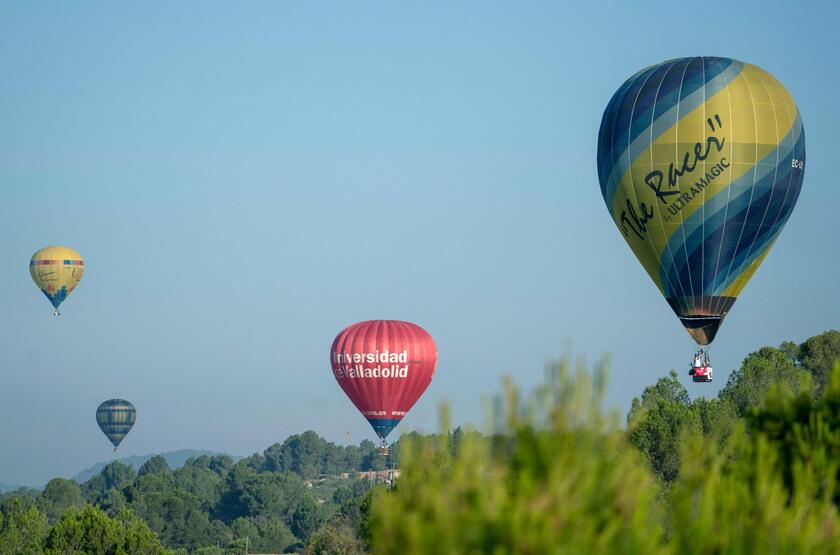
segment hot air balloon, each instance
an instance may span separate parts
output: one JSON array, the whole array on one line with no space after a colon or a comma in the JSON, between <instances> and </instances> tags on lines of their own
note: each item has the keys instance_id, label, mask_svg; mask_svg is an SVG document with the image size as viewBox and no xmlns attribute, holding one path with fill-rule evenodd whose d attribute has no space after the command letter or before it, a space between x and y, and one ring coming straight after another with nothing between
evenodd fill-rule
<instances>
[{"instance_id":1,"label":"hot air balloon","mask_svg":"<svg viewBox=\"0 0 840 555\"><path fill-rule=\"evenodd\" d=\"M634 253L702 352L712 342L722 322L746 284L769 251L790 216L802 186L805 161L804 129L795 101L777 79L759 67L729 58L694 57L671 60L644 69L629 78L615 93L604 112L599 134L597 162L601 191L611 217Z\"/></svg>"},{"instance_id":2,"label":"hot air balloon","mask_svg":"<svg viewBox=\"0 0 840 555\"><path fill-rule=\"evenodd\" d=\"M438 356L436 346L431 336L420 326L408 322L392 320L371 320L354 324L341 331L333 342L330 356L332 371L338 383L356 407L368 421L381 440L381 449L386 450L385 438L413 406L429 385L434 375Z\"/></svg>"},{"instance_id":3,"label":"hot air balloon","mask_svg":"<svg viewBox=\"0 0 840 555\"><path fill-rule=\"evenodd\" d=\"M132 428L136 419L136 409L131 403L123 399L111 399L101 403L97 409L96 414L96 419L99 426L102 431L114 446L115 453L119 445Z\"/></svg>"},{"instance_id":4,"label":"hot air balloon","mask_svg":"<svg viewBox=\"0 0 840 555\"><path fill-rule=\"evenodd\" d=\"M54 315L59 316L58 307L75 288L80 281L84 272L84 262L80 254L72 249L60 246L48 246L37 251L30 260L30 273L33 280L54 306Z\"/></svg>"}]
</instances>

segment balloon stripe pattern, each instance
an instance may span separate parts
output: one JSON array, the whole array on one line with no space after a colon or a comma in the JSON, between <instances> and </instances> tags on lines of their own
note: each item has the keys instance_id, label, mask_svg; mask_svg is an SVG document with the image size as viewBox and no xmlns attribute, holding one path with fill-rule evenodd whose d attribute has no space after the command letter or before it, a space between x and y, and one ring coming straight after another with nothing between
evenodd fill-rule
<instances>
[{"instance_id":1,"label":"balloon stripe pattern","mask_svg":"<svg viewBox=\"0 0 840 555\"><path fill-rule=\"evenodd\" d=\"M136 409L131 403L123 399L110 399L100 404L96 412L96 419L100 428L116 449L128 433L132 428L136 420Z\"/></svg>"},{"instance_id":2,"label":"balloon stripe pattern","mask_svg":"<svg viewBox=\"0 0 840 555\"><path fill-rule=\"evenodd\" d=\"M370 424L378 436L384 439L409 411L426 389L432 380L437 364L438 353L432 337L418 325L407 322L391 320L372 320L351 325L338 334L332 345L330 358L333 373L341 388Z\"/></svg>"},{"instance_id":3,"label":"balloon stripe pattern","mask_svg":"<svg viewBox=\"0 0 840 555\"><path fill-rule=\"evenodd\" d=\"M84 262L80 254L72 249L60 246L50 246L41 249L34 254L30 261L30 275L36 284L56 309L78 285L84 273Z\"/></svg>"},{"instance_id":4,"label":"balloon stripe pattern","mask_svg":"<svg viewBox=\"0 0 840 555\"><path fill-rule=\"evenodd\" d=\"M725 315L771 248L791 214L800 192L804 176L805 144L803 123L794 101L779 81L757 66L727 58L695 57L667 61L647 68L630 77L613 96L604 113L599 133L597 162L602 195L613 220L651 278L698 344L710 343Z\"/></svg>"}]
</instances>

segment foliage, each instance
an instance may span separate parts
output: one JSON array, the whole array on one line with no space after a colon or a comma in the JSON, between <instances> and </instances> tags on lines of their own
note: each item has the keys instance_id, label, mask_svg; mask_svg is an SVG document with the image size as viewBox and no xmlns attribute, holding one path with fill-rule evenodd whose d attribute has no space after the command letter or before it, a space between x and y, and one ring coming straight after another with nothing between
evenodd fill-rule
<instances>
[{"instance_id":1,"label":"foliage","mask_svg":"<svg viewBox=\"0 0 840 555\"><path fill-rule=\"evenodd\" d=\"M643 391L641 398L634 399L628 417L629 440L646 455L652 469L660 479L669 483L676 479L681 465L684 448L690 435L700 434L715 439L719 447L723 445L741 417L745 417L751 408L758 406L774 387L794 392L806 391L813 397L817 396L825 386L830 365L836 360L840 360L840 332L829 331L800 343L784 342L778 348L764 347L746 356L740 368L730 373L726 385L715 399L696 398L693 402L674 371Z\"/></svg>"},{"instance_id":2,"label":"foliage","mask_svg":"<svg viewBox=\"0 0 840 555\"><path fill-rule=\"evenodd\" d=\"M211 528L208 514L201 509L200 500L192 494L175 487L170 476L155 474L146 474L138 479L124 491L129 507L146 521L150 527L166 545L174 545L186 547L191 549L202 545L205 540L217 535Z\"/></svg>"},{"instance_id":3,"label":"foliage","mask_svg":"<svg viewBox=\"0 0 840 555\"><path fill-rule=\"evenodd\" d=\"M302 540L306 540L318 529L325 519L324 512L315 500L310 497L304 497L301 503L297 505L294 511L291 515L291 528L293 533Z\"/></svg>"},{"instance_id":4,"label":"foliage","mask_svg":"<svg viewBox=\"0 0 840 555\"><path fill-rule=\"evenodd\" d=\"M807 372L797 367L795 359L791 359L788 352L780 348L765 347L747 356L739 370L731 373L726 385L718 396L722 399L726 399L731 402L739 416L743 416L749 407L756 406L767 393L771 386L782 386L793 391L798 391L807 380Z\"/></svg>"},{"instance_id":5,"label":"foliage","mask_svg":"<svg viewBox=\"0 0 840 555\"><path fill-rule=\"evenodd\" d=\"M283 552L301 549L306 541L336 514L340 517L364 518L359 499L367 494L371 484L352 475L322 480L314 487L293 470L269 470L268 466L277 464L276 457L257 454L235 463L227 456L202 456L189 459L182 468L172 471L162 456L149 458L137 472L118 461L106 465L101 472L80 486L73 481L57 478L48 483L43 492L24 490L0 496L0 553L37 552L44 549L48 531L54 547L60 539L69 545L79 539L79 521L101 528L108 518L121 521L126 513L141 521L163 545L189 553L198 551L241 553L246 542L250 551ZM340 454L345 448L332 445L310 433L298 436L320 448L315 450L318 457L329 451ZM75 511L87 503L100 508L103 515ZM295 461L292 456L289 468L301 470L307 466ZM359 446L350 450L361 465ZM313 452L303 448L299 452L308 458ZM292 440L287 446L300 444Z\"/></svg>"},{"instance_id":6,"label":"foliage","mask_svg":"<svg viewBox=\"0 0 840 555\"><path fill-rule=\"evenodd\" d=\"M667 377L659 379L655 385L646 387L640 399L634 399L628 416L630 442L642 451L647 457L654 471L664 480L671 481L677 476L680 462L680 445L686 435L692 432L698 433L702 427L699 411L693 409L687 392L680 382L676 373L672 371Z\"/></svg>"},{"instance_id":7,"label":"foliage","mask_svg":"<svg viewBox=\"0 0 840 555\"><path fill-rule=\"evenodd\" d=\"M356 534L351 524L344 520L340 519L321 527L311 538L302 551L306 555L365 555L367 552L365 544Z\"/></svg>"},{"instance_id":8,"label":"foliage","mask_svg":"<svg viewBox=\"0 0 840 555\"><path fill-rule=\"evenodd\" d=\"M156 474L167 475L171 473L171 470L168 463L164 457L160 455L152 457L140 466L138 473L138 477L142 477L151 474Z\"/></svg>"},{"instance_id":9,"label":"foliage","mask_svg":"<svg viewBox=\"0 0 840 555\"><path fill-rule=\"evenodd\" d=\"M0 553L9 554L34 554L41 553L43 541L47 531L47 517L33 505L25 506L21 499L15 498L4 504L0 513Z\"/></svg>"},{"instance_id":10,"label":"foliage","mask_svg":"<svg viewBox=\"0 0 840 555\"><path fill-rule=\"evenodd\" d=\"M832 367L840 361L840 331L830 330L817 336L811 337L800 345L796 362L804 369L811 374L815 382L817 391L821 391L828 383L828 377Z\"/></svg>"},{"instance_id":11,"label":"foliage","mask_svg":"<svg viewBox=\"0 0 840 555\"><path fill-rule=\"evenodd\" d=\"M825 393L814 401L809 384L795 394L783 384L771 387L763 402L748 409L748 417L735 425L723 452L709 438L695 438L686 447L681 473L668 495L667 511L673 547L677 553L822 553L837 552L840 545L840 519L837 512L838 457L840 448L840 364L835 369Z\"/></svg>"},{"instance_id":12,"label":"foliage","mask_svg":"<svg viewBox=\"0 0 840 555\"><path fill-rule=\"evenodd\" d=\"M624 434L600 414L602 372L595 373L595 384L581 368L573 377L564 363L553 370L549 382L528 402L522 401L520 392L511 384L506 386L502 431L510 440L497 444L475 435L466 435L454 457L449 449L449 434L441 434L437 445L403 442L401 475L394 490L376 494L371 512L372 542L376 553L663 553L664 532L653 509L657 489L639 454L627 443Z\"/></svg>"},{"instance_id":13,"label":"foliage","mask_svg":"<svg viewBox=\"0 0 840 555\"><path fill-rule=\"evenodd\" d=\"M63 513L72 507L80 507L84 505L82 497L81 488L73 481L61 478L56 478L47 483L42 494L39 498L39 503L40 507L47 517L50 522L54 522L59 519Z\"/></svg>"},{"instance_id":14,"label":"foliage","mask_svg":"<svg viewBox=\"0 0 840 555\"><path fill-rule=\"evenodd\" d=\"M761 436L779 455L776 465L780 471L786 487L793 490L800 478L820 478L819 493L827 495L835 501L840 500L840 491L836 490L840 457L840 363L836 363L827 383L822 389L822 393L815 400L809 386L796 394L784 388L772 388L763 403L748 410L746 422L750 431Z\"/></svg>"},{"instance_id":15,"label":"foliage","mask_svg":"<svg viewBox=\"0 0 840 555\"><path fill-rule=\"evenodd\" d=\"M567 363L551 370L546 384L527 397L510 383L496 401L488 435L449 426L445 410L441 418L444 434L403 434L384 458L371 440L355 446L336 446L309 430L236 462L227 456L198 455L173 471L163 457L151 457L136 470L116 460L81 485L58 477L40 491L25 488L0 495L0 553L161 553L165 547L173 553L239 554L244 552L367 553L698 553L840 553L840 488L840 368L829 370L840 358L840 332L830 331L799 343L787 342L749 354L716 398L691 398L675 372L661 378L634 400L623 430L615 417L603 413L604 370L570 372ZM373 484L366 471L398 467L402 473L391 490Z\"/></svg>"},{"instance_id":16,"label":"foliage","mask_svg":"<svg viewBox=\"0 0 840 555\"><path fill-rule=\"evenodd\" d=\"M231 528L237 541L247 540L250 551L261 553L283 553L300 544L298 540L281 519L264 517L248 518L240 517L234 521Z\"/></svg>"},{"instance_id":17,"label":"foliage","mask_svg":"<svg viewBox=\"0 0 840 555\"><path fill-rule=\"evenodd\" d=\"M145 523L136 517L129 511L122 511L112 520L102 511L90 506L80 509L70 509L50 531L46 539L45 546L46 553L91 553L114 554L128 553L147 554L164 553L163 549L159 541Z\"/></svg>"},{"instance_id":18,"label":"foliage","mask_svg":"<svg viewBox=\"0 0 840 555\"><path fill-rule=\"evenodd\" d=\"M690 401L673 373L646 390L631 411L627 433L614 430L600 411L600 397L585 374L572 377L562 368L535 397L523 403L520 392L508 385L501 418L502 435L489 438L466 433L454 455L448 443L451 434L440 434L438 444L403 441L401 474L394 489L375 493L370 519L372 547L374 553L671 553L676 554L827 553L840 551L840 519L837 508L840 492L840 365L836 366L819 394L807 376L804 380L783 348L754 353L718 399ZM780 379L774 382L757 379L756 368L764 368ZM666 456L666 448L654 445L658 440L681 454L676 460ZM661 482L652 478L675 466L677 471ZM640 444L644 460L633 454L629 442ZM738 417L738 403L745 398L744 417ZM710 418L718 409L727 413L721 419Z\"/></svg>"}]
</instances>

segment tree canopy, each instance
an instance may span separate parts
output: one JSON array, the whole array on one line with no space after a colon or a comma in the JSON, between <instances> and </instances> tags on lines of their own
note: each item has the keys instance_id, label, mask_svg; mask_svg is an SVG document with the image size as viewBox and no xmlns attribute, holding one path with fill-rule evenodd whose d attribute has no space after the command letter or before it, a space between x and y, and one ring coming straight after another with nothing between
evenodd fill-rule
<instances>
[{"instance_id":1,"label":"tree canopy","mask_svg":"<svg viewBox=\"0 0 840 555\"><path fill-rule=\"evenodd\" d=\"M443 424L441 434L404 434L385 458L371 440L348 446L335 445L309 430L237 461L223 455L193 457L174 470L161 455L150 458L137 469L114 460L84 483L55 477L41 491L26 489L0 495L0 553L186 553L302 552L311 554L516 552L717 553L823 553L839 551L840 535L840 332L832 330L799 343L787 342L748 354L715 398L691 397L674 371L647 387L633 401L624 426L603 411L603 375L556 367L545 384L528 396L509 384L497 401L492 436ZM366 472L397 467L401 473L393 489L373 485Z\"/></svg>"}]
</instances>

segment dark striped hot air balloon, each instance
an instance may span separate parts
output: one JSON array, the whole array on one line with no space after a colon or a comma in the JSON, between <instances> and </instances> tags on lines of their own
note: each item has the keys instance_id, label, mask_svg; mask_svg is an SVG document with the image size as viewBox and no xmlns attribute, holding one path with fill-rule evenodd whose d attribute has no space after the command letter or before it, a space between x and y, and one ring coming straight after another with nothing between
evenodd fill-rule
<instances>
[{"instance_id":1,"label":"dark striped hot air balloon","mask_svg":"<svg viewBox=\"0 0 840 555\"><path fill-rule=\"evenodd\" d=\"M602 194L612 219L639 260L693 339L702 347L711 343L739 294L769 252L794 209L803 182L805 159L804 127L797 106L782 84L762 68L729 58L693 57L671 60L645 68L628 79L613 96L604 113L599 131L597 164Z\"/></svg>"},{"instance_id":2,"label":"dark striped hot air balloon","mask_svg":"<svg viewBox=\"0 0 840 555\"><path fill-rule=\"evenodd\" d=\"M338 334L332 345L330 357L333 374L342 389L370 424L385 446L385 438L413 406L431 382L437 365L438 353L433 339L424 329L414 323L392 320L373 320L353 324Z\"/></svg>"},{"instance_id":3,"label":"dark striped hot air balloon","mask_svg":"<svg viewBox=\"0 0 840 555\"><path fill-rule=\"evenodd\" d=\"M121 442L132 428L136 419L136 409L131 403L123 399L110 399L100 404L96 412L96 419L99 426L102 431L114 446L114 451L116 451Z\"/></svg>"}]
</instances>

